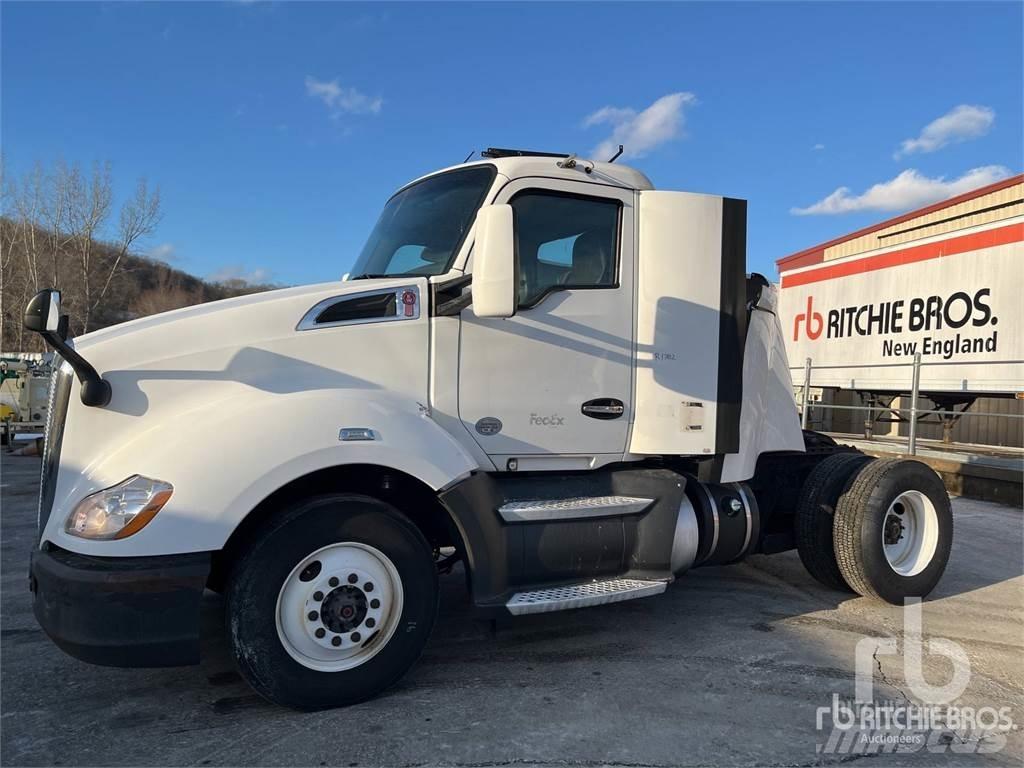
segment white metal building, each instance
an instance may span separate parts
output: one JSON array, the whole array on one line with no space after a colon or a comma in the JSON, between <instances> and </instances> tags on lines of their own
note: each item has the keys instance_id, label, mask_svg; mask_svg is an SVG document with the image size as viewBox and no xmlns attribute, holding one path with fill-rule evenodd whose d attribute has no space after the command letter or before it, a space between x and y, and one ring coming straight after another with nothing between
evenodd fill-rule
<instances>
[{"instance_id":1,"label":"white metal building","mask_svg":"<svg viewBox=\"0 0 1024 768\"><path fill-rule=\"evenodd\" d=\"M812 360L812 386L876 396L887 402L910 389L915 355L921 354L920 391L930 396L924 407L945 404L987 413L1022 413L1024 386L1024 173L778 259L781 316L791 365L802 367L805 360ZM1022 420L990 417L966 418L959 420L951 436L958 442L1013 446L1023 446ZM922 428L921 437L942 437L941 426ZM859 431L858 417L850 417L850 431ZM802 382L802 370L794 372L794 382Z\"/></svg>"}]
</instances>

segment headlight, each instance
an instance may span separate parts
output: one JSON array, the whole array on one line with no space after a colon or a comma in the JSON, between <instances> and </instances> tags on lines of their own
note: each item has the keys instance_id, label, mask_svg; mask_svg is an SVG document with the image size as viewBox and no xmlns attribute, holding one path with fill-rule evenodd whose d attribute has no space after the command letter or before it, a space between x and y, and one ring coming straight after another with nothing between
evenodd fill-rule
<instances>
[{"instance_id":1,"label":"headlight","mask_svg":"<svg viewBox=\"0 0 1024 768\"><path fill-rule=\"evenodd\" d=\"M83 538L104 540L125 538L142 529L168 501L173 491L172 484L136 475L115 486L99 491L84 498L66 519L65 527L66 533Z\"/></svg>"}]
</instances>

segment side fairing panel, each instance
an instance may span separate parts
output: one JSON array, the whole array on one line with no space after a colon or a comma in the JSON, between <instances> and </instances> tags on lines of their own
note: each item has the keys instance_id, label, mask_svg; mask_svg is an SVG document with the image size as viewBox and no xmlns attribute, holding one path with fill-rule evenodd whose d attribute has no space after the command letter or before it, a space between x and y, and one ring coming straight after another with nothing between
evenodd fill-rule
<instances>
[{"instance_id":1,"label":"side fairing panel","mask_svg":"<svg viewBox=\"0 0 1024 768\"><path fill-rule=\"evenodd\" d=\"M723 199L719 197L677 192L642 191L639 195L639 239L635 393L635 412L629 451L634 454L709 455L715 453L719 364Z\"/></svg>"},{"instance_id":2,"label":"side fairing panel","mask_svg":"<svg viewBox=\"0 0 1024 768\"><path fill-rule=\"evenodd\" d=\"M748 480L753 476L760 453L785 450L804 451L804 444L793 392L792 381L779 321L775 313L777 290L774 286L764 287L758 307L751 312L746 340L743 366L743 398L740 420L740 452L725 455L721 482L734 482Z\"/></svg>"}]
</instances>

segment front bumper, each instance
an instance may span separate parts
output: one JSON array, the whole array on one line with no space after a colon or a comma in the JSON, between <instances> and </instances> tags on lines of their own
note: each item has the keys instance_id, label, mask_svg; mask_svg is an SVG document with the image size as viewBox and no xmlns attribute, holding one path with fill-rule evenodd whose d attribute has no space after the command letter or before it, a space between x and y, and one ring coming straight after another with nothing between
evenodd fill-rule
<instances>
[{"instance_id":1,"label":"front bumper","mask_svg":"<svg viewBox=\"0 0 1024 768\"><path fill-rule=\"evenodd\" d=\"M30 570L30 587L34 595L34 613L43 630L65 653L89 663L122 667L162 667L194 664L199 662L199 618L201 598L211 566L211 552L151 557L99 557L82 555L50 546L33 552Z\"/></svg>"}]
</instances>

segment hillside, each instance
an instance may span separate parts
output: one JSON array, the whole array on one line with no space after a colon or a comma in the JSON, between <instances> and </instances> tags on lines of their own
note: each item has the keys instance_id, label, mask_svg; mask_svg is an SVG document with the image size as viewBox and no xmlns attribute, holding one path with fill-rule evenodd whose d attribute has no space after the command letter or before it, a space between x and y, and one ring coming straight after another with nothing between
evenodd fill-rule
<instances>
[{"instance_id":1,"label":"hillside","mask_svg":"<svg viewBox=\"0 0 1024 768\"><path fill-rule=\"evenodd\" d=\"M140 317L177 308L271 289L279 286L234 280L223 282L206 281L163 262L135 253L123 253L113 244L94 240L87 248L73 238L63 238L42 227L29 228L9 218L0 217L0 349L6 352L42 351L42 340L22 329L22 313L29 299L40 289L54 287L61 290L64 310L70 317L72 334L76 335ZM88 287L94 298L87 304Z\"/></svg>"}]
</instances>

